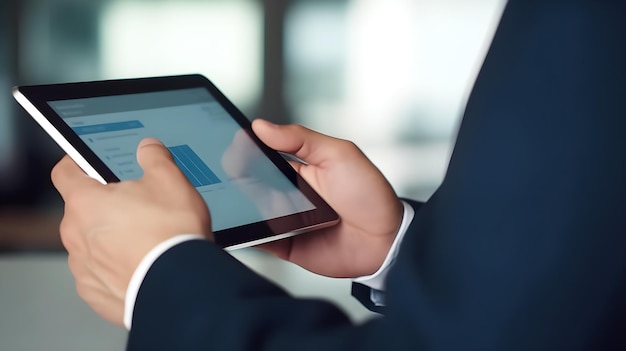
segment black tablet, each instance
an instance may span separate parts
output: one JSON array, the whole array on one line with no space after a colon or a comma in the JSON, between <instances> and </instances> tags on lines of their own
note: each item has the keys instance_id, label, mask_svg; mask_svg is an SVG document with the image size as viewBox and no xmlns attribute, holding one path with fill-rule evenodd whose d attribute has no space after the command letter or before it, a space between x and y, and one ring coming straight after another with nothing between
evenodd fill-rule
<instances>
[{"instance_id":1,"label":"black tablet","mask_svg":"<svg viewBox=\"0 0 626 351\"><path fill-rule=\"evenodd\" d=\"M142 171L136 160L136 147L144 137L157 137L168 147L178 166L203 197L210 209L215 240L220 246L231 249L255 245L335 224L339 221L338 216L324 200L300 177L280 154L264 145L253 133L248 119L207 79L200 75L177 76L14 87L13 96L57 143L87 174L103 183L141 178Z\"/></svg>"}]
</instances>

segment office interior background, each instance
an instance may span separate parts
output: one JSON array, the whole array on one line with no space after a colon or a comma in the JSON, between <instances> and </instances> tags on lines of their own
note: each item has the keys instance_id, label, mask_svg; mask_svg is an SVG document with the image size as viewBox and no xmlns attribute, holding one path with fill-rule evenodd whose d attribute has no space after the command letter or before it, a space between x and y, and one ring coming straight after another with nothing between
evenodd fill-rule
<instances>
[{"instance_id":1,"label":"office interior background","mask_svg":"<svg viewBox=\"0 0 626 351\"><path fill-rule=\"evenodd\" d=\"M192 73L202 73L212 80L250 119L261 117L280 123L300 123L327 134L354 141L385 174L400 196L426 200L442 181L464 105L506 1L502 0L101 0L2 0L0 7L0 350L123 350L126 332L99 319L77 296L57 231L64 206L49 181L49 170L63 154L57 146L13 100L10 93L12 85L38 84ZM250 248L232 254L298 296L322 298L337 302L357 323L375 317L350 297L350 281L318 277Z\"/></svg>"}]
</instances>

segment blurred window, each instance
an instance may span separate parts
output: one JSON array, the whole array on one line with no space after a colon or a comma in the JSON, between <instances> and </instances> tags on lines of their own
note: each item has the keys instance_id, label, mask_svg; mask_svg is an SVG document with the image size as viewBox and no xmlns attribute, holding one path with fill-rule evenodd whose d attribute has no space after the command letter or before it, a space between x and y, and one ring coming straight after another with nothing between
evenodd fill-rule
<instances>
[{"instance_id":1,"label":"blurred window","mask_svg":"<svg viewBox=\"0 0 626 351\"><path fill-rule=\"evenodd\" d=\"M23 81L37 83L123 78L191 73L203 73L238 104L249 108L257 104L260 92L262 45L262 5L256 0L214 0L210 1L176 0L147 1L143 0L98 0L94 1L62 0L28 0L23 2L23 17L21 22L20 51L21 67L20 74Z\"/></svg>"},{"instance_id":2,"label":"blurred window","mask_svg":"<svg viewBox=\"0 0 626 351\"><path fill-rule=\"evenodd\" d=\"M102 76L108 78L202 73L210 79L242 109L249 110L258 103L261 85L263 25L262 8L259 1L249 0L196 1L190 0L151 1L128 1L119 0L109 2L101 12L100 31L100 44Z\"/></svg>"},{"instance_id":3,"label":"blurred window","mask_svg":"<svg viewBox=\"0 0 626 351\"><path fill-rule=\"evenodd\" d=\"M456 126L472 84L480 66L505 2L501 0L385 0L317 1L296 1L289 11L286 22L287 103L295 119L318 130L355 141L383 171L401 195L427 198L442 180L451 148Z\"/></svg>"},{"instance_id":4,"label":"blurred window","mask_svg":"<svg viewBox=\"0 0 626 351\"><path fill-rule=\"evenodd\" d=\"M47 172L62 154L46 134L15 105L8 93L10 85L195 73L205 74L251 118L260 112L276 120L292 120L328 134L355 141L384 173L400 195L426 200L440 183L444 174L458 120L504 4L503 0L170 0L7 0L2 2L3 19L16 18L12 27L6 19L1 26L0 86L6 92L0 98L0 172L4 185L8 176L18 180L13 196L21 199L43 197L47 206L60 206L58 197L49 184ZM21 150L19 158L13 150Z\"/></svg>"}]
</instances>

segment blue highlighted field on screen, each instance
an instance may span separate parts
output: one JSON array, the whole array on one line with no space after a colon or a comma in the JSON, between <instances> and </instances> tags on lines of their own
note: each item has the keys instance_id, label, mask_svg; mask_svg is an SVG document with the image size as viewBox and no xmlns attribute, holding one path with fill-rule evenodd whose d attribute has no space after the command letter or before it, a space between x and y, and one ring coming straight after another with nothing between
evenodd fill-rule
<instances>
[{"instance_id":1,"label":"blue highlighted field on screen","mask_svg":"<svg viewBox=\"0 0 626 351\"><path fill-rule=\"evenodd\" d=\"M144 126L140 121L136 120L128 121L110 123L93 125L73 127L72 128L75 133L79 135L93 134L100 133L120 131L127 130L143 128Z\"/></svg>"},{"instance_id":2,"label":"blue highlighted field on screen","mask_svg":"<svg viewBox=\"0 0 626 351\"><path fill-rule=\"evenodd\" d=\"M168 147L177 165L182 171L192 184L195 187L203 186L221 183L221 181L205 163L201 159L188 145L181 145L177 146Z\"/></svg>"}]
</instances>

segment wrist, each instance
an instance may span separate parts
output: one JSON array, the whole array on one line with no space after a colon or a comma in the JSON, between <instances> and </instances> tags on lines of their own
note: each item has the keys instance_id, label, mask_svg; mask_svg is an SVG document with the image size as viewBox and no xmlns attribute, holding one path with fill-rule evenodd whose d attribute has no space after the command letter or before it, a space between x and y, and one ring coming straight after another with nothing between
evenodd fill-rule
<instances>
[{"instance_id":1,"label":"wrist","mask_svg":"<svg viewBox=\"0 0 626 351\"><path fill-rule=\"evenodd\" d=\"M407 216L407 206L412 210L409 205L404 203L401 199L396 198L396 204L392 207L396 207L393 218L390 222L396 224L392 229L385 234L377 237L377 240L370 240L369 249L364 260L364 265L362 265L368 269L363 269L359 276L367 276L374 275L388 260L391 249L398 238L398 235L403 224ZM410 219L412 219L412 214Z\"/></svg>"},{"instance_id":2,"label":"wrist","mask_svg":"<svg viewBox=\"0 0 626 351\"><path fill-rule=\"evenodd\" d=\"M374 273L367 275L354 278L352 280L367 286L373 289L383 291L385 290L386 277L389 270L392 266L398 253L402 240L407 230L409 225L413 219L415 212L412 206L404 201L402 201L403 209L403 213L402 220L397 233L389 248L385 257L382 263Z\"/></svg>"}]
</instances>

